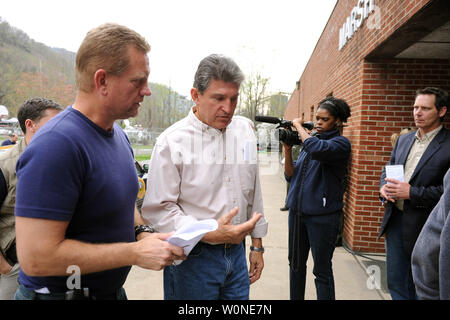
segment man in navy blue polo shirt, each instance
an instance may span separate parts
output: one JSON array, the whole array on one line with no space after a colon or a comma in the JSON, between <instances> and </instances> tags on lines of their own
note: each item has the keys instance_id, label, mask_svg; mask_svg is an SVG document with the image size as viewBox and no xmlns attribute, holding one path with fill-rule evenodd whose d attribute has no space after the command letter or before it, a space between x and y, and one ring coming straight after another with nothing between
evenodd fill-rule
<instances>
[{"instance_id":1,"label":"man in navy blue polo shirt","mask_svg":"<svg viewBox=\"0 0 450 320\"><path fill-rule=\"evenodd\" d=\"M151 94L148 84L149 68L148 53L150 46L139 34L125 27L114 24L106 24L89 31L79 49L76 59L76 76L78 92L75 103L67 108L40 130L20 158L17 165L18 180L16 206L17 251L22 270L19 275L20 286L16 294L15 299L62 299L86 294L92 299L127 299L123 287L131 265L138 265L144 268L159 270L179 259L184 259L183 250L164 241L169 234L153 234L135 242L135 204L138 188L132 149L127 137L115 120L136 116L143 98Z\"/></svg>"}]
</instances>

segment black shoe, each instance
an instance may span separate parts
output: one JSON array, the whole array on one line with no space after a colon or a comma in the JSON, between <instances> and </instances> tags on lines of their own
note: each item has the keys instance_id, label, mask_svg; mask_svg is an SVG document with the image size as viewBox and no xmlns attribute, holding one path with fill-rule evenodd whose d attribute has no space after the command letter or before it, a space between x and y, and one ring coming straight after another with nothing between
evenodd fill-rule
<instances>
[{"instance_id":1,"label":"black shoe","mask_svg":"<svg viewBox=\"0 0 450 320\"><path fill-rule=\"evenodd\" d=\"M280 207L280 211L288 211L289 209L289 208L285 206L281 208Z\"/></svg>"}]
</instances>

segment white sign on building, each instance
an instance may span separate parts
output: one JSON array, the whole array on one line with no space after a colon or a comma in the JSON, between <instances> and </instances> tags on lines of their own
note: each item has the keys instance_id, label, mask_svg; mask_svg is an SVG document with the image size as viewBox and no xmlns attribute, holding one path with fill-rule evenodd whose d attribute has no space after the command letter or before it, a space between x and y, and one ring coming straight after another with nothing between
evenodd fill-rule
<instances>
[{"instance_id":1,"label":"white sign on building","mask_svg":"<svg viewBox=\"0 0 450 320\"><path fill-rule=\"evenodd\" d=\"M375 10L375 0L358 0L357 5L353 8L349 17L348 16L339 32L339 50L341 50L345 45L352 37L355 33L362 25L364 21L369 15L369 14Z\"/></svg>"}]
</instances>

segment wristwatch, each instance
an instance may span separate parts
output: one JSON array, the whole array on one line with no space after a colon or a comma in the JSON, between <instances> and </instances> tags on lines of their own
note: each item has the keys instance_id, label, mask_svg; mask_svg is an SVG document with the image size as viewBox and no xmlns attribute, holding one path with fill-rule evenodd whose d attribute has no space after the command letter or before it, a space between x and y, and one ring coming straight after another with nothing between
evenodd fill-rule
<instances>
[{"instance_id":1,"label":"wristwatch","mask_svg":"<svg viewBox=\"0 0 450 320\"><path fill-rule=\"evenodd\" d=\"M264 253L265 251L264 247L258 248L259 247L250 246L250 250L253 251Z\"/></svg>"},{"instance_id":2,"label":"wristwatch","mask_svg":"<svg viewBox=\"0 0 450 320\"><path fill-rule=\"evenodd\" d=\"M151 233L155 232L154 228L152 226L146 225L139 225L135 226L135 235L136 239L137 237L140 233L145 232Z\"/></svg>"}]
</instances>

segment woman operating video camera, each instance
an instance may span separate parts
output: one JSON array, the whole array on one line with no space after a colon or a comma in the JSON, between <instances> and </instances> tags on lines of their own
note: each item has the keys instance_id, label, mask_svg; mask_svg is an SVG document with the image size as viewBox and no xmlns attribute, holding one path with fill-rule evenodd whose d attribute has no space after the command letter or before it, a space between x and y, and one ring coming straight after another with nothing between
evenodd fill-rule
<instances>
[{"instance_id":1,"label":"woman operating video camera","mask_svg":"<svg viewBox=\"0 0 450 320\"><path fill-rule=\"evenodd\" d=\"M332 259L339 230L343 204L344 182L351 150L351 145L349 140L341 135L342 125L350 116L350 108L344 100L329 97L320 102L316 115L315 129L316 133L312 136L302 127L303 119L299 118L293 120L293 125L303 143L303 147L297 160L294 165L291 154L292 146L283 143L285 162L285 176L290 185L286 204L289 208L289 251L290 273L290 300L304 300L306 277L306 264L310 249L313 256L316 291L318 300L335 300L334 282L332 266Z\"/></svg>"}]
</instances>

